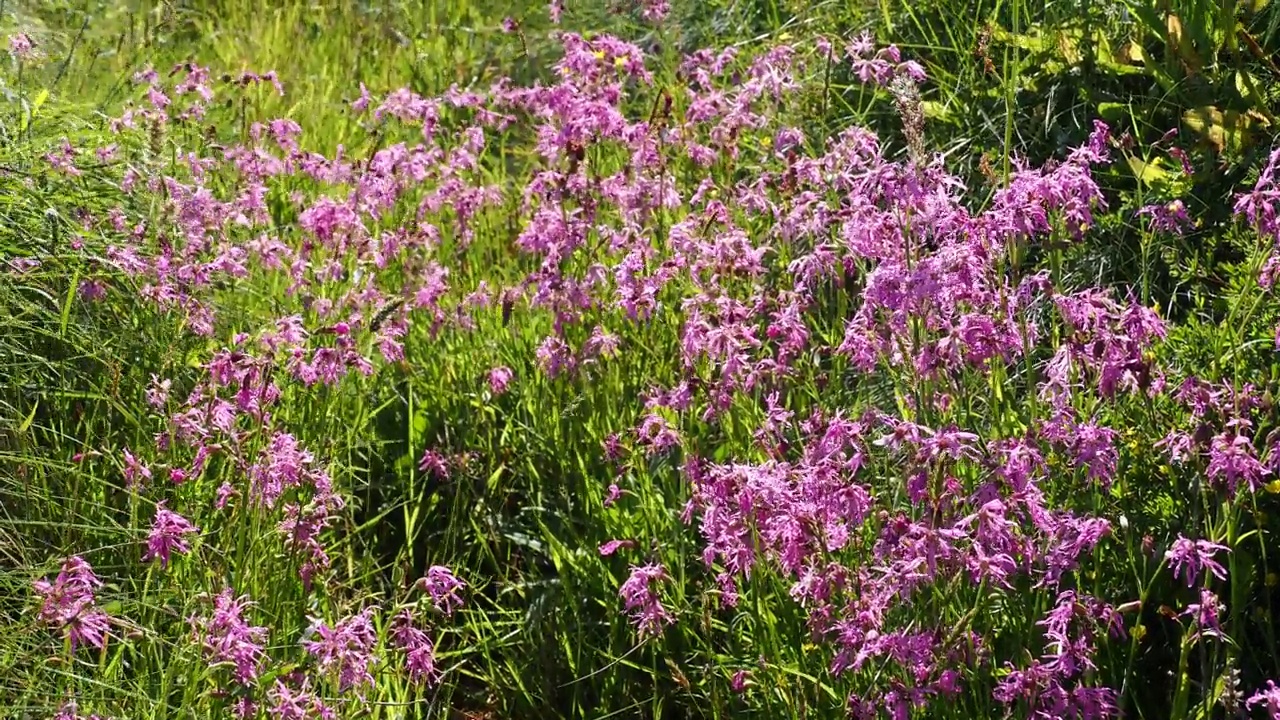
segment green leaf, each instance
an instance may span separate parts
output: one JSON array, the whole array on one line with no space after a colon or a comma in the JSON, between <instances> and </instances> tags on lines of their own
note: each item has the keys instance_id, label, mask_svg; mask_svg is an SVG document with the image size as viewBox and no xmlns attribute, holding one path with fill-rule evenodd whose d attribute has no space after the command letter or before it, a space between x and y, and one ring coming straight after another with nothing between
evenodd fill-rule
<instances>
[{"instance_id":1,"label":"green leaf","mask_svg":"<svg viewBox=\"0 0 1280 720\"><path fill-rule=\"evenodd\" d=\"M1128 115L1128 107L1125 103L1111 102L1104 102L1097 105L1097 114L1103 119L1113 123L1123 120Z\"/></svg>"},{"instance_id":2,"label":"green leaf","mask_svg":"<svg viewBox=\"0 0 1280 720\"><path fill-rule=\"evenodd\" d=\"M1152 34L1162 39L1166 39L1167 33L1167 26L1158 13L1155 8L1144 3L1131 2L1127 3L1130 10Z\"/></svg>"},{"instance_id":3,"label":"green leaf","mask_svg":"<svg viewBox=\"0 0 1280 720\"><path fill-rule=\"evenodd\" d=\"M79 284L80 272L78 268L73 274L63 305L60 320L60 336L64 338L66 337L72 303Z\"/></svg>"},{"instance_id":4,"label":"green leaf","mask_svg":"<svg viewBox=\"0 0 1280 720\"><path fill-rule=\"evenodd\" d=\"M33 406L30 413L17 429L18 434L26 432L32 425L39 406L38 400Z\"/></svg>"},{"instance_id":5,"label":"green leaf","mask_svg":"<svg viewBox=\"0 0 1280 720\"><path fill-rule=\"evenodd\" d=\"M950 114L945 104L937 101L923 101L921 105L926 118L936 120L947 120Z\"/></svg>"},{"instance_id":6,"label":"green leaf","mask_svg":"<svg viewBox=\"0 0 1280 720\"><path fill-rule=\"evenodd\" d=\"M41 89L29 104L24 97L22 104L24 111L19 124L20 131L26 131L30 126L40 108L43 106L49 97L49 93L47 89Z\"/></svg>"},{"instance_id":7,"label":"green leaf","mask_svg":"<svg viewBox=\"0 0 1280 720\"><path fill-rule=\"evenodd\" d=\"M1146 162L1135 156L1128 156L1127 162L1135 177L1145 184L1156 185L1167 183L1169 178L1169 173L1160 167L1162 159L1158 157Z\"/></svg>"}]
</instances>

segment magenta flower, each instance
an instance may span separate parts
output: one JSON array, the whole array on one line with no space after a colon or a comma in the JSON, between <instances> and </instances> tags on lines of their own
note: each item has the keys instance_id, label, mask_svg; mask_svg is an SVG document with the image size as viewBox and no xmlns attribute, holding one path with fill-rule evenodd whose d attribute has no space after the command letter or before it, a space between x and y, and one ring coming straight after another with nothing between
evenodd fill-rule
<instances>
[{"instance_id":1,"label":"magenta flower","mask_svg":"<svg viewBox=\"0 0 1280 720\"><path fill-rule=\"evenodd\" d=\"M235 679L242 685L250 685L255 681L265 660L264 643L269 632L267 627L250 625L244 617L245 611L253 604L246 596L234 597L230 588L226 588L215 598L213 615L203 618L193 617L190 621L193 631L204 650L205 657L216 663L227 663L232 666Z\"/></svg>"},{"instance_id":2,"label":"magenta flower","mask_svg":"<svg viewBox=\"0 0 1280 720\"><path fill-rule=\"evenodd\" d=\"M215 508L220 510L225 509L231 497L237 495L238 493L233 486L226 482L223 482L216 491L215 502Z\"/></svg>"},{"instance_id":3,"label":"magenta flower","mask_svg":"<svg viewBox=\"0 0 1280 720\"><path fill-rule=\"evenodd\" d=\"M360 91L359 97L355 100L351 101L351 107L354 112L361 114L366 111L371 100L371 96L365 84L362 81L359 85Z\"/></svg>"},{"instance_id":4,"label":"magenta flower","mask_svg":"<svg viewBox=\"0 0 1280 720\"><path fill-rule=\"evenodd\" d=\"M282 679L278 679L267 694L268 708L268 716L276 720L311 720L315 718L329 720L336 717L332 709L325 705L317 695L310 690L310 678L303 677L297 688L291 687Z\"/></svg>"},{"instance_id":5,"label":"magenta flower","mask_svg":"<svg viewBox=\"0 0 1280 720\"><path fill-rule=\"evenodd\" d=\"M147 466L143 464L130 452L128 448L123 449L124 473L126 484L130 489L136 489L141 485L140 479L150 480L152 477L152 472Z\"/></svg>"},{"instance_id":6,"label":"magenta flower","mask_svg":"<svg viewBox=\"0 0 1280 720\"><path fill-rule=\"evenodd\" d=\"M95 608L87 608L69 617L64 626L73 652L78 647L84 645L93 647L100 650L104 648L107 634L109 629L110 617L104 612Z\"/></svg>"},{"instance_id":7,"label":"magenta flower","mask_svg":"<svg viewBox=\"0 0 1280 720\"><path fill-rule=\"evenodd\" d=\"M632 566L629 577L620 588L619 593L623 600L626 609L630 614L642 637L652 637L661 633L665 625L673 623L674 619L663 606L655 586L658 582L670 579L665 570L659 563L640 566Z\"/></svg>"},{"instance_id":8,"label":"magenta flower","mask_svg":"<svg viewBox=\"0 0 1280 720\"><path fill-rule=\"evenodd\" d=\"M598 548L599 555L606 557L611 556L621 549L629 549L635 546L635 542L631 540L614 539L601 544Z\"/></svg>"},{"instance_id":9,"label":"magenta flower","mask_svg":"<svg viewBox=\"0 0 1280 720\"><path fill-rule=\"evenodd\" d=\"M1280 687L1277 687L1274 681L1268 680L1266 688L1261 689L1246 701L1247 707L1251 709L1257 706L1261 706L1271 720L1280 720Z\"/></svg>"},{"instance_id":10,"label":"magenta flower","mask_svg":"<svg viewBox=\"0 0 1280 720\"><path fill-rule=\"evenodd\" d=\"M671 7L669 0L641 0L642 15L645 20L656 23L661 21L670 13Z\"/></svg>"},{"instance_id":11,"label":"magenta flower","mask_svg":"<svg viewBox=\"0 0 1280 720\"><path fill-rule=\"evenodd\" d=\"M158 557L161 561L162 568L168 568L172 553L187 554L190 549L185 537L198 533L198 529L182 516L167 509L164 500L157 504L155 517L148 538L147 549L143 556L144 563Z\"/></svg>"},{"instance_id":12,"label":"magenta flower","mask_svg":"<svg viewBox=\"0 0 1280 720\"><path fill-rule=\"evenodd\" d=\"M311 628L317 639L304 641L303 645L308 652L317 659L320 672L337 676L340 691L372 687L374 681L371 672L375 659L373 652L377 637L372 620L374 606L369 606L359 613L338 622L332 626L316 621Z\"/></svg>"},{"instance_id":13,"label":"magenta flower","mask_svg":"<svg viewBox=\"0 0 1280 720\"><path fill-rule=\"evenodd\" d=\"M94 302L99 301L105 298L107 293L107 287L105 283L98 279L85 279L79 285L78 290L78 294L81 299L87 302Z\"/></svg>"},{"instance_id":14,"label":"magenta flower","mask_svg":"<svg viewBox=\"0 0 1280 720\"><path fill-rule=\"evenodd\" d=\"M1275 148L1272 152L1252 191L1238 195L1234 207L1235 215L1243 216L1262 234L1280 240L1280 216L1277 212L1277 201L1280 197L1280 191L1277 187L1277 170L1280 165L1280 148Z\"/></svg>"},{"instance_id":15,"label":"magenta flower","mask_svg":"<svg viewBox=\"0 0 1280 720\"><path fill-rule=\"evenodd\" d=\"M30 36L23 32L19 32L10 36L8 42L9 52L12 57L19 61L28 61L32 59L36 56L35 45Z\"/></svg>"},{"instance_id":16,"label":"magenta flower","mask_svg":"<svg viewBox=\"0 0 1280 720\"><path fill-rule=\"evenodd\" d=\"M283 432L275 432L268 446L263 449L248 471L252 498L271 509L288 489L310 484L320 494L329 494L331 482L325 473L315 467L314 456L301 445L293 435Z\"/></svg>"},{"instance_id":17,"label":"magenta flower","mask_svg":"<svg viewBox=\"0 0 1280 720\"><path fill-rule=\"evenodd\" d=\"M550 378L554 378L575 366L575 359L569 346L559 337L553 335L545 338L535 351L535 356L540 367Z\"/></svg>"},{"instance_id":18,"label":"magenta flower","mask_svg":"<svg viewBox=\"0 0 1280 720\"><path fill-rule=\"evenodd\" d=\"M1226 572L1222 565L1212 559L1218 551L1230 551L1229 547L1204 540L1193 541L1180 534L1165 555L1176 575L1180 575L1190 588L1195 586L1202 570L1208 569L1214 576L1221 580L1226 580Z\"/></svg>"},{"instance_id":19,"label":"magenta flower","mask_svg":"<svg viewBox=\"0 0 1280 720\"><path fill-rule=\"evenodd\" d=\"M1145 216L1151 218L1151 228L1156 231L1180 235L1195 225L1187 213L1185 205L1181 200L1175 200L1166 204L1153 204L1142 207L1138 212L1138 216Z\"/></svg>"},{"instance_id":20,"label":"magenta flower","mask_svg":"<svg viewBox=\"0 0 1280 720\"><path fill-rule=\"evenodd\" d=\"M603 506L607 508L615 504L622 495L622 489L615 483L611 483L607 489L605 496L602 501Z\"/></svg>"},{"instance_id":21,"label":"magenta flower","mask_svg":"<svg viewBox=\"0 0 1280 720\"><path fill-rule=\"evenodd\" d=\"M651 453L656 454L681 446L681 437L677 429L673 427L664 415L656 412L651 412L644 417L640 426L636 431L638 442L649 448Z\"/></svg>"},{"instance_id":22,"label":"magenta flower","mask_svg":"<svg viewBox=\"0 0 1280 720\"><path fill-rule=\"evenodd\" d=\"M239 720L251 720L257 717L259 709L259 704L247 696L243 696L235 701L232 706L232 714Z\"/></svg>"},{"instance_id":23,"label":"magenta flower","mask_svg":"<svg viewBox=\"0 0 1280 720\"><path fill-rule=\"evenodd\" d=\"M76 148L65 138L58 148L45 155L45 159L54 170L71 177L78 177L83 173L75 166L75 158L78 152Z\"/></svg>"},{"instance_id":24,"label":"magenta flower","mask_svg":"<svg viewBox=\"0 0 1280 720\"><path fill-rule=\"evenodd\" d=\"M82 644L100 649L104 647L110 619L107 615L95 606L95 589L103 586L89 564L76 555L65 560L56 579L51 583L44 579L36 580L33 584L35 591L43 598L38 616L46 625L63 629L73 651Z\"/></svg>"},{"instance_id":25,"label":"magenta flower","mask_svg":"<svg viewBox=\"0 0 1280 720\"><path fill-rule=\"evenodd\" d=\"M434 645L426 633L415 625L411 612L407 608L393 618L391 633L393 645L405 652L406 669L412 682L432 686L439 682L441 673L436 664Z\"/></svg>"},{"instance_id":26,"label":"magenta flower","mask_svg":"<svg viewBox=\"0 0 1280 720\"><path fill-rule=\"evenodd\" d=\"M1242 435L1225 432L1214 437L1210 447L1209 464L1206 470L1206 476L1212 480L1224 480L1230 493L1234 493L1241 479L1247 484L1251 492L1255 492L1262 484L1262 478L1270 472L1256 457L1253 446L1249 439Z\"/></svg>"},{"instance_id":27,"label":"magenta flower","mask_svg":"<svg viewBox=\"0 0 1280 720\"><path fill-rule=\"evenodd\" d=\"M97 713L86 716L80 716L78 705L75 700L69 700L62 705L54 716L52 720L103 720Z\"/></svg>"},{"instance_id":28,"label":"magenta flower","mask_svg":"<svg viewBox=\"0 0 1280 720\"><path fill-rule=\"evenodd\" d=\"M418 467L420 471L430 474L439 480L444 480L448 478L449 473L448 462L444 455L433 449L426 449L420 459Z\"/></svg>"},{"instance_id":29,"label":"magenta flower","mask_svg":"<svg viewBox=\"0 0 1280 720\"><path fill-rule=\"evenodd\" d=\"M494 368L489 371L488 378L489 385L491 390L494 395L501 395L507 392L514 375L511 369L505 366L500 366Z\"/></svg>"},{"instance_id":30,"label":"magenta flower","mask_svg":"<svg viewBox=\"0 0 1280 720\"><path fill-rule=\"evenodd\" d=\"M1225 609L1216 594L1206 589L1200 589L1200 602L1189 604L1182 615L1193 617L1197 626L1202 632L1221 633L1221 628L1219 619L1221 612Z\"/></svg>"},{"instance_id":31,"label":"magenta flower","mask_svg":"<svg viewBox=\"0 0 1280 720\"><path fill-rule=\"evenodd\" d=\"M437 565L429 568L425 576L417 581L417 585L429 594L435 607L447 615L452 615L455 609L464 603L460 593L466 586L449 568Z\"/></svg>"}]
</instances>

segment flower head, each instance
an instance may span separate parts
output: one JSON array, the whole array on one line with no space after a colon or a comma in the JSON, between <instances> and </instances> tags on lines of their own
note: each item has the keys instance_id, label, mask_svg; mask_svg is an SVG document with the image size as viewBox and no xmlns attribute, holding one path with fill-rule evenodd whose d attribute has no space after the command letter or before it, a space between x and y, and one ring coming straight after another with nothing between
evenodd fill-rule
<instances>
[{"instance_id":1,"label":"flower head","mask_svg":"<svg viewBox=\"0 0 1280 720\"><path fill-rule=\"evenodd\" d=\"M1185 205L1180 199L1164 204L1151 204L1143 207L1136 213L1140 216L1150 217L1152 230L1179 235L1195 225L1187 213Z\"/></svg>"},{"instance_id":2,"label":"flower head","mask_svg":"<svg viewBox=\"0 0 1280 720\"><path fill-rule=\"evenodd\" d=\"M162 568L167 568L173 553L186 554L190 549L185 538L198 532L197 528L182 516L167 509L162 501L157 504L155 517L148 538L147 549L143 556L144 562L157 558L161 560Z\"/></svg>"},{"instance_id":3,"label":"flower head","mask_svg":"<svg viewBox=\"0 0 1280 720\"><path fill-rule=\"evenodd\" d=\"M65 560L57 577L52 583L43 579L34 582L33 587L42 600L38 616L46 625L63 629L73 651L81 645L87 645L100 649L104 647L110 617L96 607L95 590L103 585L89 564L77 555Z\"/></svg>"},{"instance_id":4,"label":"flower head","mask_svg":"<svg viewBox=\"0 0 1280 720\"><path fill-rule=\"evenodd\" d=\"M491 391L495 396L503 394L508 390L514 375L511 369L505 366L499 366L490 370L488 374L488 381Z\"/></svg>"},{"instance_id":5,"label":"flower head","mask_svg":"<svg viewBox=\"0 0 1280 720\"><path fill-rule=\"evenodd\" d=\"M304 641L303 645L308 652L317 659L320 671L337 677L339 689L345 691L355 688L372 687L374 681L371 670L375 660L373 652L377 637L372 620L374 608L370 606L359 613L344 619L331 626L322 622L315 622L312 627L316 639Z\"/></svg>"},{"instance_id":6,"label":"flower head","mask_svg":"<svg viewBox=\"0 0 1280 720\"><path fill-rule=\"evenodd\" d=\"M205 656L215 663L229 663L237 682L247 686L255 681L265 659L264 643L269 632L266 627L250 625L244 617L246 611L252 604L246 596L234 597L231 588L226 588L215 598L213 612L209 617L191 619L192 628L204 650Z\"/></svg>"},{"instance_id":7,"label":"flower head","mask_svg":"<svg viewBox=\"0 0 1280 720\"><path fill-rule=\"evenodd\" d=\"M393 618L391 630L392 643L405 653L405 667L411 681L418 684L434 685L440 681L441 673L436 664L434 644L424 631L415 625L411 611L405 609Z\"/></svg>"},{"instance_id":8,"label":"flower head","mask_svg":"<svg viewBox=\"0 0 1280 720\"><path fill-rule=\"evenodd\" d=\"M1182 615L1194 617L1197 626L1202 632L1221 633L1219 617L1224 608L1217 595L1206 589L1200 589L1200 602L1189 604Z\"/></svg>"},{"instance_id":9,"label":"flower head","mask_svg":"<svg viewBox=\"0 0 1280 720\"><path fill-rule=\"evenodd\" d=\"M436 479L441 480L447 479L449 474L448 462L444 455L433 449L426 449L420 459L418 466L420 471L433 475Z\"/></svg>"},{"instance_id":10,"label":"flower head","mask_svg":"<svg viewBox=\"0 0 1280 720\"><path fill-rule=\"evenodd\" d=\"M152 472L147 466L143 464L126 448L123 450L124 468L124 474L127 486L134 490L141 484L141 480L150 480L152 477Z\"/></svg>"},{"instance_id":11,"label":"flower head","mask_svg":"<svg viewBox=\"0 0 1280 720\"><path fill-rule=\"evenodd\" d=\"M1226 570L1213 558L1218 551L1231 551L1226 546L1203 540L1193 541L1181 535L1174 542L1165 555L1175 573L1183 578L1188 587L1193 587L1197 582L1202 570L1208 569L1214 576L1221 580L1226 579Z\"/></svg>"},{"instance_id":12,"label":"flower head","mask_svg":"<svg viewBox=\"0 0 1280 720\"><path fill-rule=\"evenodd\" d=\"M614 539L601 544L598 548L599 555L607 557L622 549L628 549L634 547L636 543L632 540L620 539Z\"/></svg>"},{"instance_id":13,"label":"flower head","mask_svg":"<svg viewBox=\"0 0 1280 720\"><path fill-rule=\"evenodd\" d=\"M311 720L315 718L327 719L335 717L333 711L310 689L310 678L303 678L297 687L293 687L283 679L278 679L267 694L268 708L268 717L280 720Z\"/></svg>"},{"instance_id":14,"label":"flower head","mask_svg":"<svg viewBox=\"0 0 1280 720\"><path fill-rule=\"evenodd\" d=\"M460 593L467 586L449 568L437 565L429 568L425 576L418 581L418 586L425 590L430 596L435 607L447 615L452 615L455 609L464 603Z\"/></svg>"},{"instance_id":15,"label":"flower head","mask_svg":"<svg viewBox=\"0 0 1280 720\"><path fill-rule=\"evenodd\" d=\"M22 61L28 61L36 57L35 45L30 36L23 32L19 32L9 36L9 53L15 60Z\"/></svg>"},{"instance_id":16,"label":"flower head","mask_svg":"<svg viewBox=\"0 0 1280 720\"><path fill-rule=\"evenodd\" d=\"M665 625L673 623L674 619L661 603L656 586L658 582L668 580L669 576L660 564L649 564L642 566L632 566L629 577L620 588L619 593L642 637L648 637L660 634Z\"/></svg>"},{"instance_id":17,"label":"flower head","mask_svg":"<svg viewBox=\"0 0 1280 720\"><path fill-rule=\"evenodd\" d=\"M1251 709L1260 705L1266 712L1268 717L1274 720L1280 719L1280 687L1277 687L1274 681L1269 680L1266 687L1257 692L1246 701L1247 707Z\"/></svg>"}]
</instances>

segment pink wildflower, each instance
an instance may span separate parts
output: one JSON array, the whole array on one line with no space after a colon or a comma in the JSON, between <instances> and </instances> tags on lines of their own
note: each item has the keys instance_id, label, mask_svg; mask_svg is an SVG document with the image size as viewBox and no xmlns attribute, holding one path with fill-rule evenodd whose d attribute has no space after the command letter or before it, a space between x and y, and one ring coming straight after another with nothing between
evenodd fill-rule
<instances>
[{"instance_id":1,"label":"pink wildflower","mask_svg":"<svg viewBox=\"0 0 1280 720\"><path fill-rule=\"evenodd\" d=\"M374 608L370 606L357 614L342 620L331 626L322 622L316 622L312 628L317 639L304 641L305 650L316 658L321 672L337 676L340 691L372 687L374 681L371 672L375 659L373 652L377 637L372 620Z\"/></svg>"},{"instance_id":2,"label":"pink wildflower","mask_svg":"<svg viewBox=\"0 0 1280 720\"><path fill-rule=\"evenodd\" d=\"M410 680L415 683L433 685L439 682L441 674L436 664L434 644L424 631L416 626L410 611L406 609L393 618L391 633L393 645L405 652L406 668Z\"/></svg>"},{"instance_id":3,"label":"pink wildflower","mask_svg":"<svg viewBox=\"0 0 1280 720\"><path fill-rule=\"evenodd\" d=\"M1187 213L1185 205L1181 200L1175 200L1166 204L1153 204L1142 207L1137 214L1151 218L1151 228L1156 231L1180 235L1193 226L1193 222Z\"/></svg>"},{"instance_id":4,"label":"pink wildflower","mask_svg":"<svg viewBox=\"0 0 1280 720\"><path fill-rule=\"evenodd\" d=\"M500 366L494 368L489 371L488 378L489 385L491 390L494 395L501 395L507 392L514 375L511 369L505 366Z\"/></svg>"},{"instance_id":5,"label":"pink wildflower","mask_svg":"<svg viewBox=\"0 0 1280 720\"><path fill-rule=\"evenodd\" d=\"M147 549L143 556L144 563L159 557L163 569L168 567L172 553L187 554L190 549L185 539L189 535L196 534L199 530L182 516L167 509L164 500L157 504L155 517L148 538Z\"/></svg>"},{"instance_id":6,"label":"pink wildflower","mask_svg":"<svg viewBox=\"0 0 1280 720\"><path fill-rule=\"evenodd\" d=\"M606 557L614 554L621 549L628 549L635 546L634 540L626 540L614 539L601 544L598 549L600 555Z\"/></svg>"},{"instance_id":7,"label":"pink wildflower","mask_svg":"<svg viewBox=\"0 0 1280 720\"><path fill-rule=\"evenodd\" d=\"M1212 559L1218 551L1231 551L1226 546L1203 540L1193 541L1181 535L1174 542L1165 555L1175 573L1181 576L1190 588L1196 584L1202 570L1208 569L1213 575L1221 580L1225 580L1226 572L1222 565Z\"/></svg>"},{"instance_id":8,"label":"pink wildflower","mask_svg":"<svg viewBox=\"0 0 1280 720\"><path fill-rule=\"evenodd\" d=\"M246 596L234 597L230 588L226 588L214 599L214 614L205 618L192 618L190 622L204 650L205 656L213 662L230 664L236 681L244 685L252 684L256 679L265 660L264 643L269 632L266 627L250 625L244 617L245 611L253 604Z\"/></svg>"},{"instance_id":9,"label":"pink wildflower","mask_svg":"<svg viewBox=\"0 0 1280 720\"><path fill-rule=\"evenodd\" d=\"M665 625L673 623L674 619L662 605L655 586L657 582L668 580L669 576L660 564L649 564L642 566L632 566L629 577L620 588L619 593L642 637L652 637L661 633Z\"/></svg>"},{"instance_id":10,"label":"pink wildflower","mask_svg":"<svg viewBox=\"0 0 1280 720\"><path fill-rule=\"evenodd\" d=\"M1280 720L1280 687L1277 687L1274 681L1268 680L1266 687L1258 691L1246 701L1247 707L1251 709L1257 706L1261 706L1270 720Z\"/></svg>"},{"instance_id":11,"label":"pink wildflower","mask_svg":"<svg viewBox=\"0 0 1280 720\"><path fill-rule=\"evenodd\" d=\"M460 593L467 585L456 577L450 568L438 565L429 568L425 576L418 581L417 585L428 593L435 607L447 615L452 615L455 609L464 603Z\"/></svg>"},{"instance_id":12,"label":"pink wildflower","mask_svg":"<svg viewBox=\"0 0 1280 720\"><path fill-rule=\"evenodd\" d=\"M433 449L426 449L420 459L418 467L420 471L428 473L439 480L444 480L448 478L449 473L448 462L444 455Z\"/></svg>"},{"instance_id":13,"label":"pink wildflower","mask_svg":"<svg viewBox=\"0 0 1280 720\"><path fill-rule=\"evenodd\" d=\"M23 32L19 32L9 36L9 52L12 58L21 62L33 60L36 56L35 45L30 36Z\"/></svg>"},{"instance_id":14,"label":"pink wildflower","mask_svg":"<svg viewBox=\"0 0 1280 720\"><path fill-rule=\"evenodd\" d=\"M143 464L130 452L128 448L123 449L124 469L124 476L126 481L126 485L131 489L137 489L140 485L140 479L150 480L152 477L152 471L147 466Z\"/></svg>"},{"instance_id":15,"label":"pink wildflower","mask_svg":"<svg viewBox=\"0 0 1280 720\"><path fill-rule=\"evenodd\" d=\"M95 589L103 586L89 564L77 555L65 560L57 577L52 583L42 579L34 582L34 589L43 598L38 616L45 624L65 630L73 652L79 645L87 645L100 649L104 648L109 619L107 615L96 607Z\"/></svg>"}]
</instances>

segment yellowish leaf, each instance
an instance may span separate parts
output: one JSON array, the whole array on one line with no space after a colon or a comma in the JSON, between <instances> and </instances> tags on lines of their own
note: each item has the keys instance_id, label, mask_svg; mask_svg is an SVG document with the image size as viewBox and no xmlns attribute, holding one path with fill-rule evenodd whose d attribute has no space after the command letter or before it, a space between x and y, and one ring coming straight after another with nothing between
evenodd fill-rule
<instances>
[{"instance_id":1,"label":"yellowish leaf","mask_svg":"<svg viewBox=\"0 0 1280 720\"><path fill-rule=\"evenodd\" d=\"M1160 167L1162 159L1158 157L1154 158L1148 163L1135 156L1128 156L1127 162L1135 177L1147 185L1161 184L1168 179L1169 173Z\"/></svg>"},{"instance_id":2,"label":"yellowish leaf","mask_svg":"<svg viewBox=\"0 0 1280 720\"><path fill-rule=\"evenodd\" d=\"M1126 64L1142 65L1144 61L1144 55L1141 45L1130 40L1126 42L1119 47L1114 55L1115 62Z\"/></svg>"}]
</instances>

